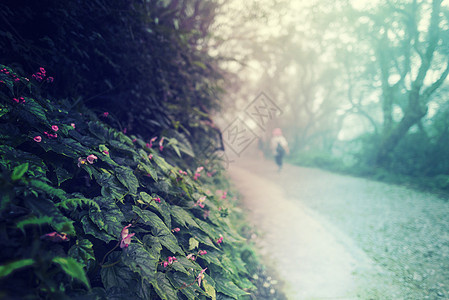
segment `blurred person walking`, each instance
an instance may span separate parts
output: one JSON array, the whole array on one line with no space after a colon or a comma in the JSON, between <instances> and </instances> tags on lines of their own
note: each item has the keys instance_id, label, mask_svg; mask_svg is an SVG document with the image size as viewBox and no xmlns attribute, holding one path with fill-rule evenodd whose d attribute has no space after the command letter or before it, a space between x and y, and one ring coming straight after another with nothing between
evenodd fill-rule
<instances>
[{"instance_id":1,"label":"blurred person walking","mask_svg":"<svg viewBox=\"0 0 449 300\"><path fill-rule=\"evenodd\" d=\"M271 148L272 152L274 156L276 164L278 165L278 172L280 172L282 168L283 163L283 159L286 154L289 154L289 150L288 143L284 136L282 135L282 131L280 128L276 128L272 131Z\"/></svg>"}]
</instances>

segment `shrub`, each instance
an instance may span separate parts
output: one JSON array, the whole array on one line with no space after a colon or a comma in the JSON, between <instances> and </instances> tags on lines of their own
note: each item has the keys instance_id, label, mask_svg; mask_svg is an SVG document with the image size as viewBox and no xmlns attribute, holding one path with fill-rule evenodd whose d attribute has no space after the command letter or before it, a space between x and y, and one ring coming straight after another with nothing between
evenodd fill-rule
<instances>
[{"instance_id":1,"label":"shrub","mask_svg":"<svg viewBox=\"0 0 449 300\"><path fill-rule=\"evenodd\" d=\"M119 131L104 123L93 113L84 107L81 114L68 101L43 96L41 89L52 84L47 70L41 69L28 79L6 66L0 64L0 133L2 140L0 147L1 229L0 284L3 298L68 298L83 297L149 299L192 299L241 298L254 288L249 279L249 272L241 254L248 255L245 250L246 240L238 234L234 221L239 218L231 195L223 192L215 193L217 186L225 189L230 188L220 175L219 164L202 164L192 169L182 169L168 162L193 154L187 145L171 136L165 136L151 141Z\"/></svg>"}]
</instances>

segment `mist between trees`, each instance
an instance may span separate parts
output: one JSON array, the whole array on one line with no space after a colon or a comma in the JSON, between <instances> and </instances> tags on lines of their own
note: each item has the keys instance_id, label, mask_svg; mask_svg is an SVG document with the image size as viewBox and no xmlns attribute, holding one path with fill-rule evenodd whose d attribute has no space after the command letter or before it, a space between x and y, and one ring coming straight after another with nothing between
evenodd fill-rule
<instances>
[{"instance_id":1,"label":"mist between trees","mask_svg":"<svg viewBox=\"0 0 449 300\"><path fill-rule=\"evenodd\" d=\"M448 85L447 76L449 72L449 6L447 1L347 1L255 1L240 5L228 4L229 23L217 28L228 34L219 53L232 58L221 65L232 72L227 76L228 93L226 100L232 108L232 113L238 112L262 90L269 94L284 113L270 122L269 128L282 127L289 141L292 152L290 159L298 164L319 166L382 178L392 174L416 177L428 177L429 184L446 189L449 185L448 127L449 123ZM272 130L267 130L261 134L268 139Z\"/></svg>"}]
</instances>

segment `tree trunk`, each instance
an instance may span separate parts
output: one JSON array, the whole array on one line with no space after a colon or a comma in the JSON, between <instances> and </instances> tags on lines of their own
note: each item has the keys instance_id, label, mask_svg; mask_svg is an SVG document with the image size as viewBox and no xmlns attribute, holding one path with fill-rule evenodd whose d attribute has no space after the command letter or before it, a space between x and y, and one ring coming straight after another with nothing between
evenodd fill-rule
<instances>
[{"instance_id":1,"label":"tree trunk","mask_svg":"<svg viewBox=\"0 0 449 300\"><path fill-rule=\"evenodd\" d=\"M390 132L383 140L378 150L376 158L376 165L384 165L388 158L389 153L391 153L398 144L400 140L404 137L412 126L416 124L426 115L427 111L420 109L416 107L412 107L412 109L407 110L404 116L400 122Z\"/></svg>"}]
</instances>

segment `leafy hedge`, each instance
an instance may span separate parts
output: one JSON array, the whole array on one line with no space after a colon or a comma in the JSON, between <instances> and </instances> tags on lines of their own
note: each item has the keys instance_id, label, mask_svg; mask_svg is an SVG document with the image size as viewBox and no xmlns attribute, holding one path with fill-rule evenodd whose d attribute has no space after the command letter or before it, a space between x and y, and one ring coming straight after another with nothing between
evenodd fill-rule
<instances>
[{"instance_id":1,"label":"leafy hedge","mask_svg":"<svg viewBox=\"0 0 449 300\"><path fill-rule=\"evenodd\" d=\"M239 218L232 197L225 192L229 187L221 175L221 168L212 160L188 170L183 170L169 162L195 155L189 145L167 135L146 141L138 136L129 136L106 124L107 114L98 115L83 107L77 111L69 101L47 97L43 91L51 87L53 78L43 67L27 79L6 66L0 64L0 165L1 169L0 242L1 251L0 264L1 298L60 298L155 299L243 299L254 287L249 279L249 265L241 259L252 260L251 250L237 231L235 220Z\"/></svg>"}]
</instances>

